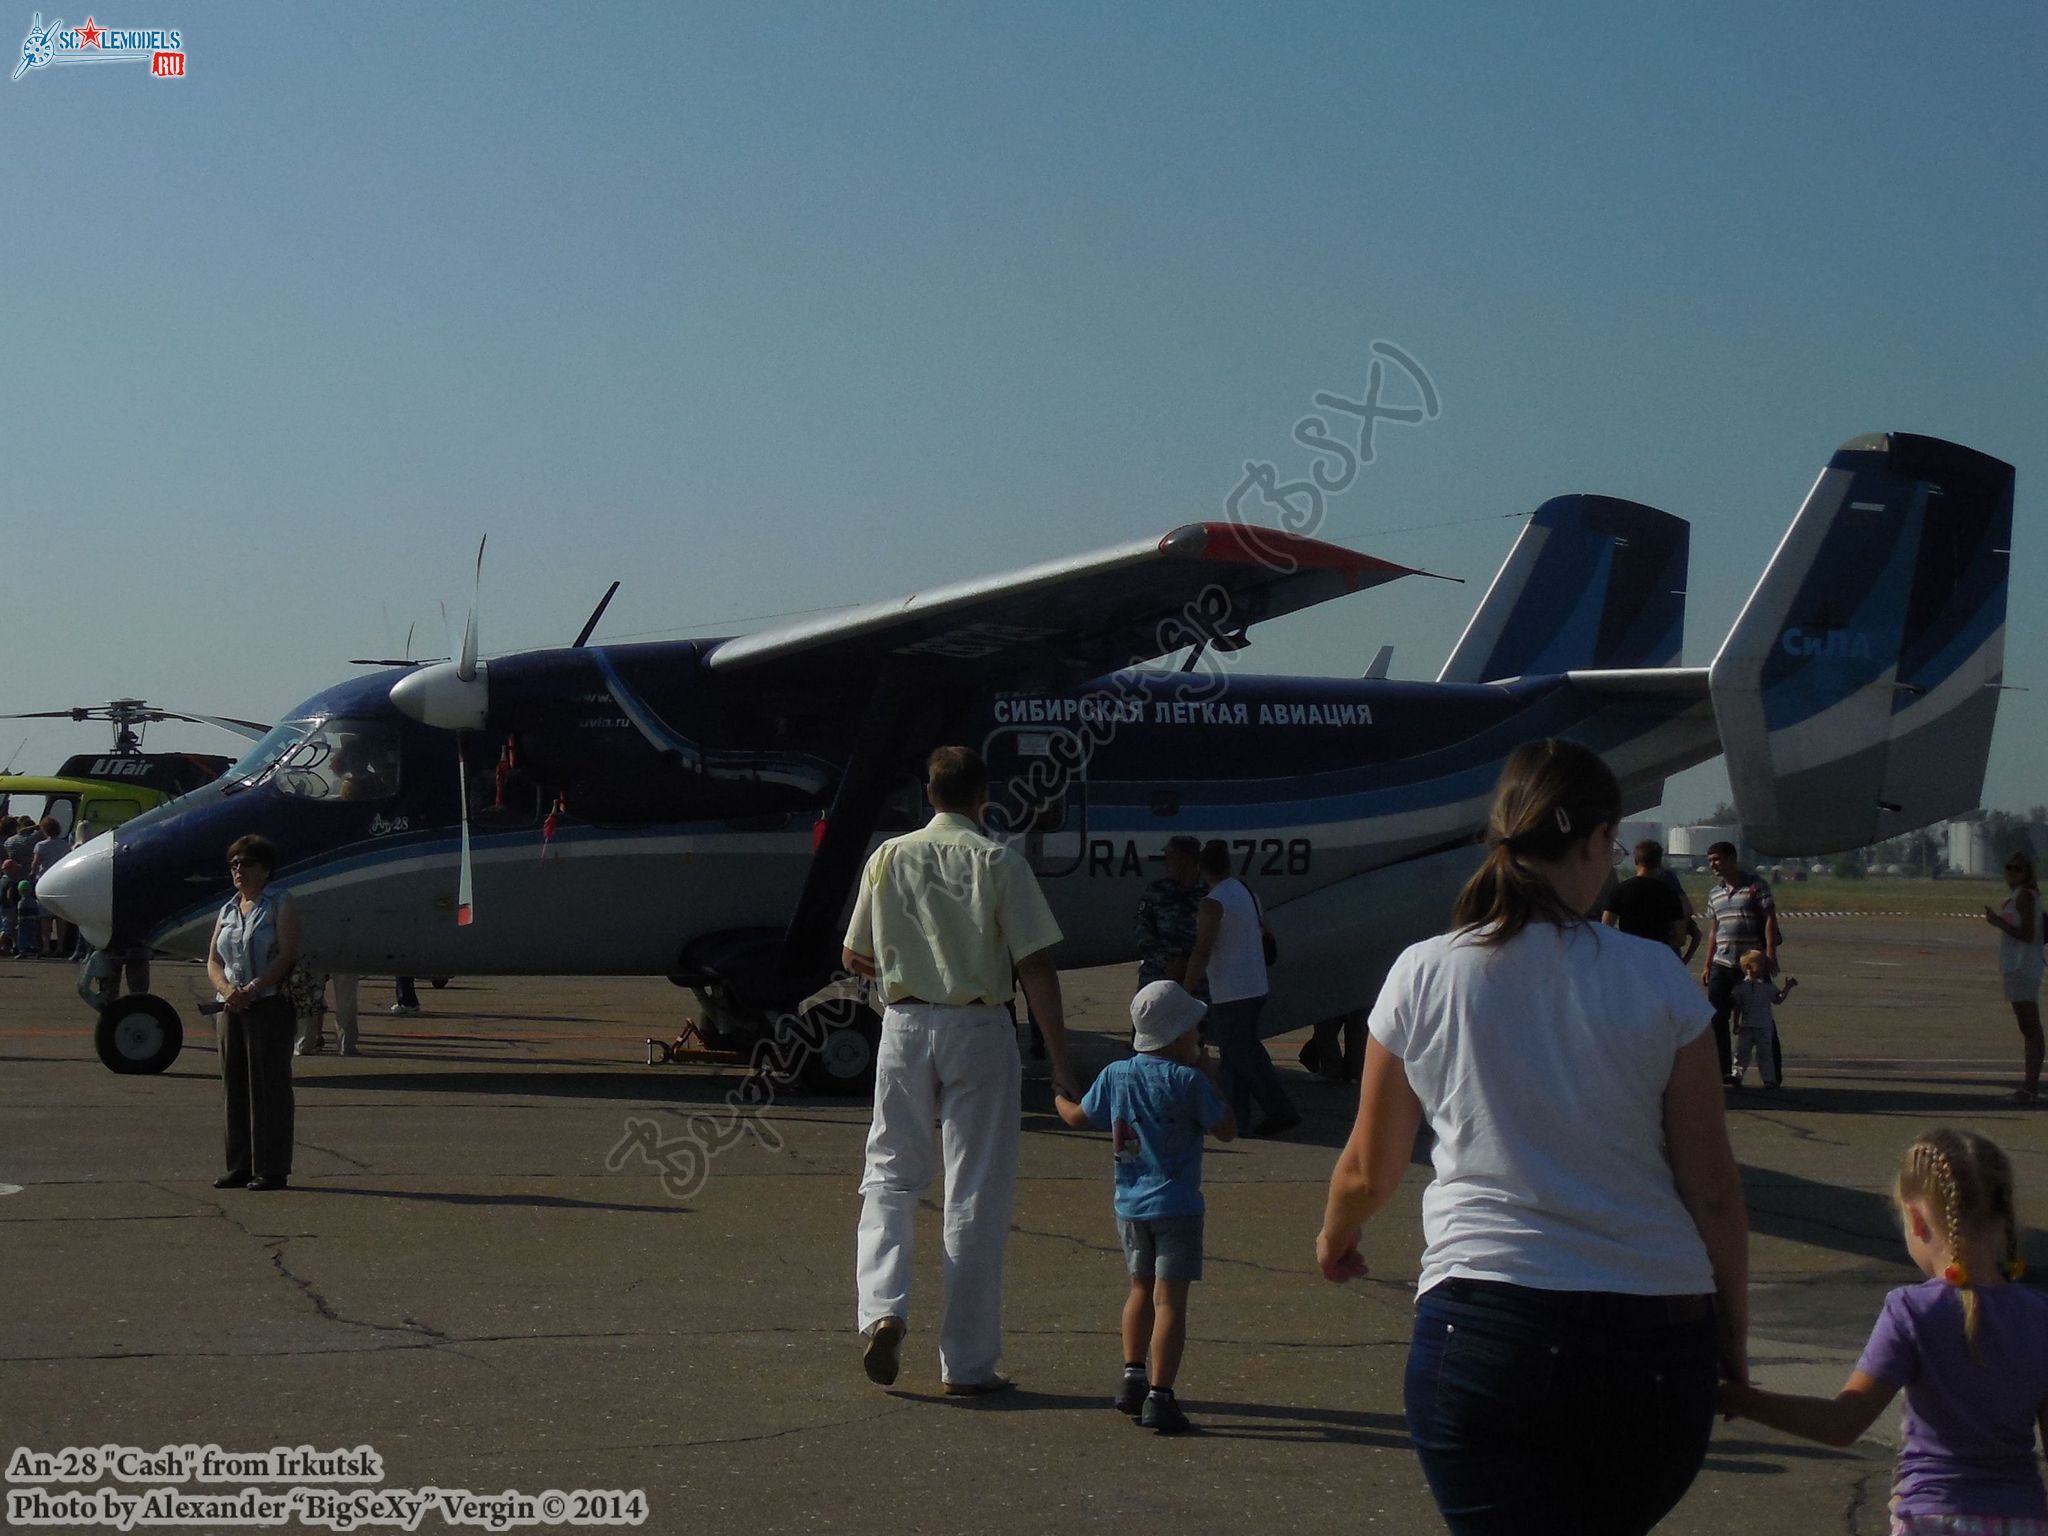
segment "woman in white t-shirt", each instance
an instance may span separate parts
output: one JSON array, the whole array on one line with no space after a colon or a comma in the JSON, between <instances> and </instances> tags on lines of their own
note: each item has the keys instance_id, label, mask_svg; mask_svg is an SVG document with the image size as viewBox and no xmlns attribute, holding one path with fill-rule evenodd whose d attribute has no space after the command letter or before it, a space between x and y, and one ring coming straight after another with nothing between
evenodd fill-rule
<instances>
[{"instance_id":1,"label":"woman in white t-shirt","mask_svg":"<svg viewBox=\"0 0 2048 1536\"><path fill-rule=\"evenodd\" d=\"M1986 921L2001 931L2000 969L2005 998L2010 1004L2023 1039L2024 1073L2022 1085L2011 1096L2016 1103L2033 1103L2038 1100L2045 1045L2038 1002L2044 974L2043 935L2039 884L2032 852L2018 848L2007 857L2003 870L2012 894L2001 911L1984 906Z\"/></svg>"},{"instance_id":2,"label":"woman in white t-shirt","mask_svg":"<svg viewBox=\"0 0 2048 1536\"><path fill-rule=\"evenodd\" d=\"M1590 749L1557 739L1524 744L1509 757L1494 797L1485 863L1459 896L1451 932L1408 948L1393 966L1371 1015L1358 1118L1334 1171L1316 1255L1327 1279L1363 1276L1360 1231L1399 1186L1424 1119L1435 1133L1434 1179L1423 1195L1424 1252L1405 1391L1408 1427L1441 1512L1453 1532L1630 1533L1648 1531L1681 1498L1702 1465L1714 1416L1717 1374L1745 1380L1747 1230L1740 1177L1726 1135L1710 1008L1669 947L1582 920L1610 867L1621 796L1615 777Z\"/></svg>"},{"instance_id":3,"label":"woman in white t-shirt","mask_svg":"<svg viewBox=\"0 0 2048 1536\"><path fill-rule=\"evenodd\" d=\"M1280 1078L1257 1029L1269 990L1264 948L1265 922L1262 906L1243 881L1232 874L1229 845L1220 840L1210 840L1198 854L1198 870L1209 889L1197 909L1196 941L1188 963L1184 986L1192 993L1206 984L1209 1003L1208 1026L1218 1048L1224 1094L1240 1126L1256 1137L1277 1136L1299 1124L1302 1118ZM1251 1116L1254 1102L1262 1115L1255 1123Z\"/></svg>"}]
</instances>

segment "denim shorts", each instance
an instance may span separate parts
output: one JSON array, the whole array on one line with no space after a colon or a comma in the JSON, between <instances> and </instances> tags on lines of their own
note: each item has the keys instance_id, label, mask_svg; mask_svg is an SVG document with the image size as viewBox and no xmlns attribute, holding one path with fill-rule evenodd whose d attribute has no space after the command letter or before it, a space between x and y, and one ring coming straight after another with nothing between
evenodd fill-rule
<instances>
[{"instance_id":1,"label":"denim shorts","mask_svg":"<svg viewBox=\"0 0 2048 1536\"><path fill-rule=\"evenodd\" d=\"M1193 1281L1202 1278L1204 1215L1197 1215L1152 1219L1118 1218L1118 1225L1129 1273L1134 1278L1161 1278Z\"/></svg>"}]
</instances>

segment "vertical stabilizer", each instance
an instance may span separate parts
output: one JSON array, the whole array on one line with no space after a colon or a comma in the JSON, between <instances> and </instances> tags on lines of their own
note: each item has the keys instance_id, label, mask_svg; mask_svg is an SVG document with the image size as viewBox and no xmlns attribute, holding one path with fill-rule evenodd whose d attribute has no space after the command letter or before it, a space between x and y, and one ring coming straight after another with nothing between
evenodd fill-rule
<instances>
[{"instance_id":1,"label":"vertical stabilizer","mask_svg":"<svg viewBox=\"0 0 2048 1536\"><path fill-rule=\"evenodd\" d=\"M1532 515L1439 676L1438 682L1469 683L1580 670L1661 667L1678 662L1683 628L1689 533L1686 521L1639 503L1595 495L1567 495L1548 500Z\"/></svg>"},{"instance_id":2,"label":"vertical stabilizer","mask_svg":"<svg viewBox=\"0 0 2048 1536\"><path fill-rule=\"evenodd\" d=\"M1710 668L1711 695L1736 801L1748 839L1764 852L1817 853L1857 847L1978 807L2001 684L2014 477L2011 465L1957 444L1909 434L1876 434L1845 442L1818 479Z\"/></svg>"}]
</instances>

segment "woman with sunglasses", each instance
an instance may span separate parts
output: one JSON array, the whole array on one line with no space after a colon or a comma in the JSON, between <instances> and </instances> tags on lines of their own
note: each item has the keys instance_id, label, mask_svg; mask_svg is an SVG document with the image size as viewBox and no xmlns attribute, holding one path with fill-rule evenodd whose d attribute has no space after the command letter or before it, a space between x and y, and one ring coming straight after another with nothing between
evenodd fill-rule
<instances>
[{"instance_id":1,"label":"woman with sunglasses","mask_svg":"<svg viewBox=\"0 0 2048 1536\"><path fill-rule=\"evenodd\" d=\"M2038 1098L2045 1043L2038 1004L2044 969L2041 903L2033 854L2020 849L2007 858L2003 873L2012 893L2000 912L1985 905L1986 921L2001 931L2000 968L2005 998L2011 1004L2024 1044L2024 1083L2011 1097L2017 1103L2034 1103Z\"/></svg>"},{"instance_id":2,"label":"woman with sunglasses","mask_svg":"<svg viewBox=\"0 0 2048 1536\"><path fill-rule=\"evenodd\" d=\"M218 1030L226 1120L226 1170L213 1187L263 1191L285 1189L292 1164L294 1106L290 1071L296 1022L286 985L300 955L300 925L296 908L286 891L268 889L278 856L265 838L251 835L237 838L227 850L235 894L220 910L209 951L208 971L221 1005Z\"/></svg>"}]
</instances>

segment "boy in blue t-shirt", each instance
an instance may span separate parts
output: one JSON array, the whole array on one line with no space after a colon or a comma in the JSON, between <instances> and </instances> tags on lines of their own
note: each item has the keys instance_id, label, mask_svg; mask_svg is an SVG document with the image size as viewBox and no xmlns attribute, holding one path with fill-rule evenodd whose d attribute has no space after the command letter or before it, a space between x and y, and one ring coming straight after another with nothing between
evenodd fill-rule
<instances>
[{"instance_id":1,"label":"boy in blue t-shirt","mask_svg":"<svg viewBox=\"0 0 2048 1536\"><path fill-rule=\"evenodd\" d=\"M1111 1130L1114 1155L1114 1205L1131 1280L1121 1319L1126 1365L1115 1407L1160 1434L1183 1433L1192 1427L1174 1398L1173 1386L1184 1346L1189 1282L1201 1278L1204 1204L1199 1182L1205 1132L1227 1142L1236 1135L1235 1118L1210 1079L1213 1068L1194 1031L1208 1007L1172 980L1144 986L1130 1003L1137 1056L1107 1066L1079 1103L1056 1093L1054 1106L1067 1126Z\"/></svg>"}]
</instances>

